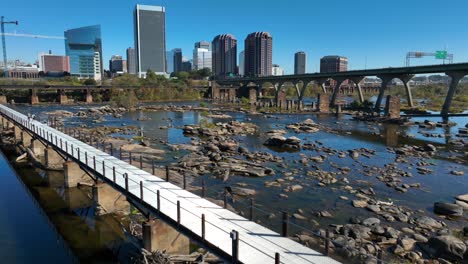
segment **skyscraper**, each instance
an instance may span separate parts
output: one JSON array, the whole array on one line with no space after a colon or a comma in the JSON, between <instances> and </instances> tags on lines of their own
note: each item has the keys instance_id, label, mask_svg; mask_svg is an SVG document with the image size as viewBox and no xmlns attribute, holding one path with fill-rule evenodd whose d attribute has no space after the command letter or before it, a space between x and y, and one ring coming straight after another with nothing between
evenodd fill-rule
<instances>
[{"instance_id":1,"label":"skyscraper","mask_svg":"<svg viewBox=\"0 0 468 264\"><path fill-rule=\"evenodd\" d=\"M210 68L208 69L212 70L212 59L211 46L210 42L206 41L201 41L194 44L193 59L192 69L195 70L200 70L206 68Z\"/></svg>"},{"instance_id":2,"label":"skyscraper","mask_svg":"<svg viewBox=\"0 0 468 264\"><path fill-rule=\"evenodd\" d=\"M338 72L347 71L348 62L348 58L334 55L335 56L326 56L321 58L320 63L320 73L333 73Z\"/></svg>"},{"instance_id":3,"label":"skyscraper","mask_svg":"<svg viewBox=\"0 0 468 264\"><path fill-rule=\"evenodd\" d=\"M169 50L171 51L166 51L166 73L170 74L174 72L174 58L173 60L174 54L174 50Z\"/></svg>"},{"instance_id":4,"label":"skyscraper","mask_svg":"<svg viewBox=\"0 0 468 264\"><path fill-rule=\"evenodd\" d=\"M302 51L298 51L300 52L295 53L294 67L294 74L305 74L306 72L306 53Z\"/></svg>"},{"instance_id":5,"label":"skyscraper","mask_svg":"<svg viewBox=\"0 0 468 264\"><path fill-rule=\"evenodd\" d=\"M68 30L64 32L65 42L65 48L66 54L70 59L70 75L82 78L92 78L96 80L101 80L103 74L103 70L101 29L100 25L93 25L95 26L90 26L73 29Z\"/></svg>"},{"instance_id":6,"label":"skyscraper","mask_svg":"<svg viewBox=\"0 0 468 264\"><path fill-rule=\"evenodd\" d=\"M281 68L280 65L276 64L273 64L272 67L272 75L275 76L280 76L284 75L284 69Z\"/></svg>"},{"instance_id":7,"label":"skyscraper","mask_svg":"<svg viewBox=\"0 0 468 264\"><path fill-rule=\"evenodd\" d=\"M199 41L201 42L196 42L194 46L195 49L200 48L204 49L211 50L210 42L206 41Z\"/></svg>"},{"instance_id":8,"label":"skyscraper","mask_svg":"<svg viewBox=\"0 0 468 264\"><path fill-rule=\"evenodd\" d=\"M173 58L174 72L177 72L175 73L182 71L182 49L178 48L174 49L173 50Z\"/></svg>"},{"instance_id":9,"label":"skyscraper","mask_svg":"<svg viewBox=\"0 0 468 264\"><path fill-rule=\"evenodd\" d=\"M334 56L326 56L321 58L320 63L320 73L333 73L338 72L347 71L348 62L348 58L340 56L332 55ZM331 79L326 82L327 87L328 86L332 86L332 87L336 86L336 81L332 79ZM348 79L341 83L344 85L348 83Z\"/></svg>"},{"instance_id":10,"label":"skyscraper","mask_svg":"<svg viewBox=\"0 0 468 264\"><path fill-rule=\"evenodd\" d=\"M217 76L227 76L232 74L236 74L237 62L237 41L233 35L227 34L223 34L215 37L212 42L212 62L213 74Z\"/></svg>"},{"instance_id":11,"label":"skyscraper","mask_svg":"<svg viewBox=\"0 0 468 264\"><path fill-rule=\"evenodd\" d=\"M135 53L135 49L130 47L126 49L127 59L127 72L130 74L136 74L136 70Z\"/></svg>"},{"instance_id":12,"label":"skyscraper","mask_svg":"<svg viewBox=\"0 0 468 264\"><path fill-rule=\"evenodd\" d=\"M241 76L245 75L245 52L243 51L241 51L239 55L239 75Z\"/></svg>"},{"instance_id":13,"label":"skyscraper","mask_svg":"<svg viewBox=\"0 0 468 264\"><path fill-rule=\"evenodd\" d=\"M164 74L166 71L166 50L165 27L165 8L158 6L138 5L137 3L134 14L135 41L136 65L137 73L140 77L144 77L147 71L151 70L159 74Z\"/></svg>"},{"instance_id":14,"label":"skyscraper","mask_svg":"<svg viewBox=\"0 0 468 264\"><path fill-rule=\"evenodd\" d=\"M267 32L256 32L248 35L245 41L245 64L244 75L249 76L270 76L272 73L272 36Z\"/></svg>"},{"instance_id":15,"label":"skyscraper","mask_svg":"<svg viewBox=\"0 0 468 264\"><path fill-rule=\"evenodd\" d=\"M111 73L124 72L124 61L121 55L113 55L110 60L109 63L109 70Z\"/></svg>"}]
</instances>

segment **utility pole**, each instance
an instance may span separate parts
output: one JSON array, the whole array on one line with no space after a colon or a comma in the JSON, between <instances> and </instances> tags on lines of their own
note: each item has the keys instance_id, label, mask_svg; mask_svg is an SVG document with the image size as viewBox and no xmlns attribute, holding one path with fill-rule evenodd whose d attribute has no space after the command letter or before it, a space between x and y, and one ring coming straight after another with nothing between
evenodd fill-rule
<instances>
[{"instance_id":1,"label":"utility pole","mask_svg":"<svg viewBox=\"0 0 468 264\"><path fill-rule=\"evenodd\" d=\"M1 24L2 42L3 53L4 69L4 77L7 78L8 78L8 69L7 62L6 45L5 34L4 25L7 24L13 24L18 25L18 21L4 21L4 16L1 16Z\"/></svg>"}]
</instances>

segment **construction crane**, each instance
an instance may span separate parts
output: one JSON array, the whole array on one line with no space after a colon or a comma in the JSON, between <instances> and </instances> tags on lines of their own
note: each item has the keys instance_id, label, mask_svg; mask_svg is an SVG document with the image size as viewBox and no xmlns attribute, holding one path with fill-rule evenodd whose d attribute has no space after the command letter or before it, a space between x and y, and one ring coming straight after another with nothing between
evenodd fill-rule
<instances>
[{"instance_id":1,"label":"construction crane","mask_svg":"<svg viewBox=\"0 0 468 264\"><path fill-rule=\"evenodd\" d=\"M55 36L37 35L30 34L12 33L1 33L2 36L22 37L36 38L49 39L54 39L63 40L67 39L65 37Z\"/></svg>"},{"instance_id":2,"label":"construction crane","mask_svg":"<svg viewBox=\"0 0 468 264\"><path fill-rule=\"evenodd\" d=\"M18 21L4 21L4 16L1 16L1 24L2 42L3 52L4 70L4 77L7 78L8 78L8 71L7 62L6 45L5 34L4 25L7 24L13 24L18 25Z\"/></svg>"}]
</instances>

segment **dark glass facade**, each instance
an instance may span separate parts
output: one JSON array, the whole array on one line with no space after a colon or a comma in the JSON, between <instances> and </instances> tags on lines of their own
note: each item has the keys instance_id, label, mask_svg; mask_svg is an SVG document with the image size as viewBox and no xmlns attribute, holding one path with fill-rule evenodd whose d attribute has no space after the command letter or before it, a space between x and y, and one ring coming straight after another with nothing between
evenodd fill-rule
<instances>
[{"instance_id":1,"label":"dark glass facade","mask_svg":"<svg viewBox=\"0 0 468 264\"><path fill-rule=\"evenodd\" d=\"M305 52L298 52L296 53L295 54L295 59L294 70L294 74L298 75L299 74L305 74L306 72L306 56Z\"/></svg>"},{"instance_id":2,"label":"dark glass facade","mask_svg":"<svg viewBox=\"0 0 468 264\"><path fill-rule=\"evenodd\" d=\"M212 62L213 74L217 76L226 76L233 75L237 74L237 41L233 35L229 34L217 35L212 42Z\"/></svg>"},{"instance_id":3,"label":"dark glass facade","mask_svg":"<svg viewBox=\"0 0 468 264\"><path fill-rule=\"evenodd\" d=\"M137 5L134 14L135 37L136 67L140 76L144 75L149 69L158 73L166 73L166 50L165 27L165 11L164 7L155 6Z\"/></svg>"},{"instance_id":4,"label":"dark glass facade","mask_svg":"<svg viewBox=\"0 0 468 264\"><path fill-rule=\"evenodd\" d=\"M100 79L103 73L102 61L102 48L101 29L100 25L94 25L90 26L73 29L68 30L64 32L65 42L65 48L66 54L70 59L70 71L71 75L86 78Z\"/></svg>"}]
</instances>

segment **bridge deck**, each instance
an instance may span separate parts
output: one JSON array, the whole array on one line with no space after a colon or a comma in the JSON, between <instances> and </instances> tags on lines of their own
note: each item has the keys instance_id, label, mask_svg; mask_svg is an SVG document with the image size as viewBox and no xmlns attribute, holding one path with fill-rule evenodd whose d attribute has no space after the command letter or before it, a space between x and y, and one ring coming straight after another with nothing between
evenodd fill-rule
<instances>
[{"instance_id":1,"label":"bridge deck","mask_svg":"<svg viewBox=\"0 0 468 264\"><path fill-rule=\"evenodd\" d=\"M177 222L177 201L180 201L180 225L201 238L201 215L205 214L205 240L230 256L232 252L232 241L229 234L233 230L239 231L239 260L243 263L274 263L276 253L280 253L282 263L312 263L335 264L340 263L334 260L262 226L246 219L209 201L148 173L63 133L37 121L30 120L24 115L0 104L0 112L4 115L20 124L31 132L80 162L84 165L88 164L88 167L98 175L112 182L115 168L116 183L120 188L125 189L125 181L124 174L128 174L128 191L136 197L140 197L140 182L143 182L143 202L157 210L157 191L160 191L160 213ZM96 162L94 167L94 157Z\"/></svg>"}]
</instances>

